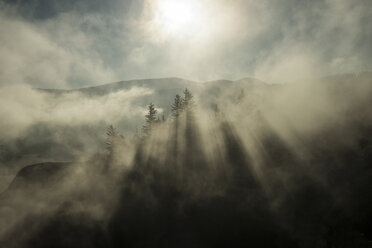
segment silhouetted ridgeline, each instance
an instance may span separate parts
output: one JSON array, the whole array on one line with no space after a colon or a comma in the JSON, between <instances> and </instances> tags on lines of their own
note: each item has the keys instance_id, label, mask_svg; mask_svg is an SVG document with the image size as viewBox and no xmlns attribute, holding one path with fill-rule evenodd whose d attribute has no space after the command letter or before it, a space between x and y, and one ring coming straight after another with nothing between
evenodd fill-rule
<instances>
[{"instance_id":1,"label":"silhouetted ridgeline","mask_svg":"<svg viewBox=\"0 0 372 248\"><path fill-rule=\"evenodd\" d=\"M163 119L157 109L158 103L150 104L142 132L132 138L120 136L115 126L107 130L107 153L102 152L79 164L39 164L21 170L11 186L0 197L0 247L372 247L372 200L370 193L372 186L372 114L370 110L372 87L371 76L357 82L352 80L342 83L291 84L277 88L266 86L229 89L215 86L193 96L193 90L178 91L179 96L168 102L171 112Z\"/></svg>"}]
</instances>

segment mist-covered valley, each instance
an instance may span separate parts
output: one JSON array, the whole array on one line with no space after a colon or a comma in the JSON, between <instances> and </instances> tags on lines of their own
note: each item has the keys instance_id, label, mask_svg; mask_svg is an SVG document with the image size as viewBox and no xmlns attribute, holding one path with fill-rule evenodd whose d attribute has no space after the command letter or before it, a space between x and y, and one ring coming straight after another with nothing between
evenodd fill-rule
<instances>
[{"instance_id":1,"label":"mist-covered valley","mask_svg":"<svg viewBox=\"0 0 372 248\"><path fill-rule=\"evenodd\" d=\"M372 172L371 142L372 134L372 73L365 72L356 74L341 74L277 84L250 78L233 81L226 80L197 82L174 78L125 81L93 87L68 90L38 89L25 86L9 86L0 88L1 146L0 243L1 247L291 247L372 247L371 225L372 203L370 195Z\"/></svg>"}]
</instances>

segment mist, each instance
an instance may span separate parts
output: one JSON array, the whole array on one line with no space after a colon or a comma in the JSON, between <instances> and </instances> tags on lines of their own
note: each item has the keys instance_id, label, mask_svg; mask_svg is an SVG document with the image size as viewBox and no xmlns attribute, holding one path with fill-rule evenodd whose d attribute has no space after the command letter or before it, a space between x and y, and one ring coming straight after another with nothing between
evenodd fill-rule
<instances>
[{"instance_id":1,"label":"mist","mask_svg":"<svg viewBox=\"0 0 372 248\"><path fill-rule=\"evenodd\" d=\"M163 23L157 23L156 18L158 1L111 1L104 5L99 3L91 4L84 0L63 2L53 1L48 4L41 0L27 1L15 1L7 0L2 2L0 15L1 21L1 84L26 83L34 87L49 88L77 88L117 81L144 78L180 77L196 81L223 79L235 80L250 76L272 83L280 83L312 77L317 77L341 73L356 73L371 70L371 20L370 16L371 6L370 1L360 0L351 3L345 0L314 1L307 3L300 1L287 0L281 3L246 1L236 1L230 4L223 0L213 1L207 0L190 2L196 6L194 18L200 23L171 33Z\"/></svg>"},{"instance_id":2,"label":"mist","mask_svg":"<svg viewBox=\"0 0 372 248\"><path fill-rule=\"evenodd\" d=\"M169 102L169 114L163 119L159 117L167 112L155 105L158 111L151 120L145 106L138 108L132 105L136 98L157 92L146 88L133 88L104 96L95 96L69 91L60 93L31 90L23 107L43 106L42 101L51 101L54 114L50 120L42 120L49 125L70 125L75 128L87 124L100 123L102 128L83 135L79 131L70 133L76 139L81 139L92 148L88 151L83 149L76 156L74 162L36 164L21 169L2 196L1 218L5 220L1 226L2 243L8 247L41 247L59 244L63 247L172 246L180 244L209 246L249 244L261 247L276 245L288 247L321 247L325 244L367 244L370 213L368 191L370 184L370 125L372 116L368 108L372 89L370 73L329 77L282 85L270 85L258 80L246 79L234 82L225 81L207 82L197 89L193 97L182 96L183 107L176 108L175 102ZM121 118L132 118L143 116L139 121L145 128L124 137L119 133L125 130L116 127ZM32 124L34 113L28 110L30 121L19 121L15 129ZM104 137L109 122L115 126ZM36 119L41 119L47 109L42 109ZM177 94L184 95L181 88ZM16 239L15 234L23 234Z\"/></svg>"},{"instance_id":3,"label":"mist","mask_svg":"<svg viewBox=\"0 0 372 248\"><path fill-rule=\"evenodd\" d=\"M18 248L37 247L350 247L372 247L372 203L371 199L372 79L371 45L372 35L371 2L362 0L352 2L344 0L311 1L287 0L279 2L265 1L156 0L95 2L87 1L2 0L0 7L0 247Z\"/></svg>"}]
</instances>

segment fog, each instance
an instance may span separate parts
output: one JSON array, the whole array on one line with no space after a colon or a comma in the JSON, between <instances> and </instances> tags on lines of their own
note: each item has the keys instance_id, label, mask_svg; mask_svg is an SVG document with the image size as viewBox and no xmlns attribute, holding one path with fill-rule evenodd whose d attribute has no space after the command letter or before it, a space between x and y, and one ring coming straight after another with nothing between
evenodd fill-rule
<instances>
[{"instance_id":1,"label":"fog","mask_svg":"<svg viewBox=\"0 0 372 248\"><path fill-rule=\"evenodd\" d=\"M60 2L54 0L48 4L43 0L23 1L6 0L1 2L0 20L2 24L0 30L2 46L0 52L1 84L27 83L35 87L50 88L76 88L122 80L167 77L175 76L197 81L224 79L236 80L248 76L252 76L271 83L281 83L309 77L316 77L341 73L357 73L371 69L371 20L370 16L371 6L368 0L349 1L343 0L314 1L308 2L289 0L278 3L267 1L236 1L229 3L223 0L213 1L190 1L198 7L194 17L200 22L194 27L184 28L175 33L170 33L156 23L157 7L159 1L111 1L106 4L97 3L91 4L85 0Z\"/></svg>"},{"instance_id":2,"label":"fog","mask_svg":"<svg viewBox=\"0 0 372 248\"><path fill-rule=\"evenodd\" d=\"M2 122L2 130L0 134L3 139L14 138L20 135L31 126L40 123L48 123L48 125L59 125L76 126L101 122L112 123L116 123L124 117L128 120L135 118L141 118L146 111L144 106L138 106L131 104L137 97L152 94L151 89L139 88L132 88L126 91L124 90L108 94L104 96L91 98L83 95L78 92L72 92L59 97L54 95L35 90L26 86L10 86L1 88L0 95L1 99L0 106L1 104L0 114L7 117Z\"/></svg>"},{"instance_id":3,"label":"fog","mask_svg":"<svg viewBox=\"0 0 372 248\"><path fill-rule=\"evenodd\" d=\"M369 1L321 0L311 1L287 0L275 3L271 1L177 1L177 6L166 0L93 2L87 1L2 0L0 7L0 247L203 247L370 247L372 240L371 164L372 112L372 64L371 60L372 20L370 16L372 5Z\"/></svg>"},{"instance_id":4,"label":"fog","mask_svg":"<svg viewBox=\"0 0 372 248\"><path fill-rule=\"evenodd\" d=\"M226 245L250 244L261 247L276 245L288 247L324 247L324 243L337 244L369 243L368 225L370 201L368 195L371 172L369 167L371 150L370 144L372 115L368 108L372 91L370 73L335 76L282 85L272 85L247 79L234 82L209 82L204 84L178 113L169 111L164 120L156 118L165 112L160 108L149 130L125 137L120 136L119 119L143 116L141 123L148 127L149 122L145 122L146 106L138 107L131 105L136 97L155 93L150 89L136 88L100 96L89 96L76 92L67 92L60 95L33 90L15 106L25 103L22 108L40 106L53 106L53 111L44 122L50 125L77 125L100 123L104 128L110 123L114 125L114 134L101 129L102 133L90 132L94 138L74 132L70 138L81 139L90 147L90 152L78 154L76 162L36 164L22 169L2 195L1 216L4 221L1 227L2 243L8 247L40 247L58 245L65 247L171 246L182 244L215 246L219 243ZM37 111L27 111L30 120L8 119L20 125L12 127L18 131L30 124L35 116L42 119L48 107Z\"/></svg>"}]
</instances>

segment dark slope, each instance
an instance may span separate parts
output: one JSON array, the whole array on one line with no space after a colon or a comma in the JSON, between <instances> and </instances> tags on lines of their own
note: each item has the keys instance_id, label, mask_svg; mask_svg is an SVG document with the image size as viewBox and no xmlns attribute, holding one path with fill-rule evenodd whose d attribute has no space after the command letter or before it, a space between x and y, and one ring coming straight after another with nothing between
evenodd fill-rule
<instances>
[{"instance_id":1,"label":"dark slope","mask_svg":"<svg viewBox=\"0 0 372 248\"><path fill-rule=\"evenodd\" d=\"M45 162L26 166L20 169L6 190L0 194L0 199L6 198L12 195L16 191L39 190L43 190L53 186L63 181L63 180L68 174L70 170L73 166L73 162Z\"/></svg>"},{"instance_id":2,"label":"dark slope","mask_svg":"<svg viewBox=\"0 0 372 248\"><path fill-rule=\"evenodd\" d=\"M48 162L44 163L41 163L27 166L23 168L19 171L14 179L9 186L8 190L12 190L19 189L23 187L47 186L48 184L52 184L56 182L60 178L66 175L67 170L72 166L72 162Z\"/></svg>"}]
</instances>

